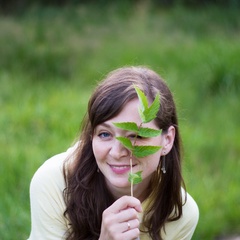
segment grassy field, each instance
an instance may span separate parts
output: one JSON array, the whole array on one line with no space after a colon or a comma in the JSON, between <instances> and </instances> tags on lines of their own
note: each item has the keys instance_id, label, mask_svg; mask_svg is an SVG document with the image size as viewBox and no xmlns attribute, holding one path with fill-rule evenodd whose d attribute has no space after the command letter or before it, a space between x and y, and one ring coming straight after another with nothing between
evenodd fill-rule
<instances>
[{"instance_id":1,"label":"grassy field","mask_svg":"<svg viewBox=\"0 0 240 240\"><path fill-rule=\"evenodd\" d=\"M0 130L0 197L0 240L27 239L30 230L29 185L33 173L47 158L66 149L79 134L79 126L86 109L87 101L94 86L108 71L124 65L148 65L165 78L174 94L177 103L181 130L185 152L183 170L188 190L198 203L200 211L200 219L193 240L210 240L224 234L240 233L240 171L240 126L240 16L240 10L211 8L189 10L180 8L168 9L150 9L145 3L134 7L126 6L121 8L114 6L103 8L88 6L71 9L32 9L20 16L0 16Z\"/></svg>"}]
</instances>

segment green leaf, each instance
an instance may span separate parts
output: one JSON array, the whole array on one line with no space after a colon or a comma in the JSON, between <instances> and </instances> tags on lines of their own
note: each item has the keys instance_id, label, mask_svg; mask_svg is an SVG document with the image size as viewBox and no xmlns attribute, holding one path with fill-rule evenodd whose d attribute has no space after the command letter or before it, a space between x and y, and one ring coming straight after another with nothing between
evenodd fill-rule
<instances>
[{"instance_id":1,"label":"green leaf","mask_svg":"<svg viewBox=\"0 0 240 240\"><path fill-rule=\"evenodd\" d=\"M134 86L136 93L137 91L138 98L140 102L140 106L143 111L148 108L148 100L146 96L142 90L141 90L136 86Z\"/></svg>"},{"instance_id":2,"label":"green leaf","mask_svg":"<svg viewBox=\"0 0 240 240\"><path fill-rule=\"evenodd\" d=\"M161 95L157 94L153 102L149 108L147 108L144 112L143 110L144 119L144 123L150 122L151 121L155 119L159 110L160 106L160 96Z\"/></svg>"},{"instance_id":3,"label":"green leaf","mask_svg":"<svg viewBox=\"0 0 240 240\"><path fill-rule=\"evenodd\" d=\"M149 128L145 128L141 127L139 130L138 134L139 136L149 138L159 136L161 134L162 130L160 130Z\"/></svg>"},{"instance_id":4,"label":"green leaf","mask_svg":"<svg viewBox=\"0 0 240 240\"><path fill-rule=\"evenodd\" d=\"M139 115L141 119L142 122L145 123L147 122L145 116L144 112L139 108Z\"/></svg>"},{"instance_id":5,"label":"green leaf","mask_svg":"<svg viewBox=\"0 0 240 240\"><path fill-rule=\"evenodd\" d=\"M139 109L139 114L142 121L142 122L146 122L145 116L144 113L148 108L148 100L144 93L143 94L143 90L142 92L138 87L134 86L135 90L137 93L140 104Z\"/></svg>"},{"instance_id":6,"label":"green leaf","mask_svg":"<svg viewBox=\"0 0 240 240\"><path fill-rule=\"evenodd\" d=\"M147 156L155 153L162 148L160 147L162 146L148 146L142 145L144 146L133 146L133 155L138 158L146 157Z\"/></svg>"},{"instance_id":7,"label":"green leaf","mask_svg":"<svg viewBox=\"0 0 240 240\"><path fill-rule=\"evenodd\" d=\"M141 182L142 182L142 175L141 177L142 171L138 171L140 172L133 173L129 173L129 177L128 180L130 183L137 184Z\"/></svg>"},{"instance_id":8,"label":"green leaf","mask_svg":"<svg viewBox=\"0 0 240 240\"><path fill-rule=\"evenodd\" d=\"M116 137L116 139L122 143L124 147L125 147L130 150L133 150L133 146L132 143L129 138L118 136L120 137Z\"/></svg>"},{"instance_id":9,"label":"green leaf","mask_svg":"<svg viewBox=\"0 0 240 240\"><path fill-rule=\"evenodd\" d=\"M149 114L150 112L152 116L153 115L156 117L160 107L160 94L158 93L155 98L153 102L149 108Z\"/></svg>"},{"instance_id":10,"label":"green leaf","mask_svg":"<svg viewBox=\"0 0 240 240\"><path fill-rule=\"evenodd\" d=\"M124 130L129 131L138 132L138 127L136 123L134 122L120 122L118 123L113 123L115 126Z\"/></svg>"}]
</instances>

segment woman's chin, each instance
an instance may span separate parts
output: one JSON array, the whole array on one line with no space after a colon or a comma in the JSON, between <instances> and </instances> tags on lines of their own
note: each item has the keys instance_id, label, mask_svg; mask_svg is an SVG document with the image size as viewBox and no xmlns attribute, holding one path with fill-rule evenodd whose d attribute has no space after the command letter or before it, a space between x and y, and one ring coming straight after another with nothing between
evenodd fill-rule
<instances>
[{"instance_id":1,"label":"woman's chin","mask_svg":"<svg viewBox=\"0 0 240 240\"><path fill-rule=\"evenodd\" d=\"M111 181L107 180L107 184L110 191L114 193L115 192L123 193L123 195L129 195L131 190L130 188L131 188L130 184L127 179L124 179L120 181L116 181L116 179L113 181Z\"/></svg>"}]
</instances>

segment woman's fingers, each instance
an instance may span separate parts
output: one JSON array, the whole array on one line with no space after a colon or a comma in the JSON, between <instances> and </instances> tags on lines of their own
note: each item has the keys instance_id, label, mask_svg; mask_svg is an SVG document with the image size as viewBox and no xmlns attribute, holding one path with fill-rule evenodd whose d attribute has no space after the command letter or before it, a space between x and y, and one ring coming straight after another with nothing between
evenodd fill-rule
<instances>
[{"instance_id":1,"label":"woman's fingers","mask_svg":"<svg viewBox=\"0 0 240 240\"><path fill-rule=\"evenodd\" d=\"M137 228L139 228L140 223L138 219L132 219L134 220L130 220L126 222L123 222L122 224L125 230L122 231L124 232Z\"/></svg>"},{"instance_id":2,"label":"woman's fingers","mask_svg":"<svg viewBox=\"0 0 240 240\"><path fill-rule=\"evenodd\" d=\"M138 217L138 213L142 211L142 209L140 201L134 197L124 196L116 201L108 208L103 212L101 232L100 239L115 240L121 239L128 240L136 239L139 235L139 227L140 223Z\"/></svg>"},{"instance_id":3,"label":"woman's fingers","mask_svg":"<svg viewBox=\"0 0 240 240\"><path fill-rule=\"evenodd\" d=\"M108 226L113 225L111 224L118 223L127 222L130 220L137 219L138 221L138 213L142 211L142 209L140 201L134 197L124 196L116 201L108 208L103 212L103 220L105 225Z\"/></svg>"},{"instance_id":4,"label":"woman's fingers","mask_svg":"<svg viewBox=\"0 0 240 240\"><path fill-rule=\"evenodd\" d=\"M123 240L123 239L126 240L131 240L136 239L138 238L140 233L139 228L136 228L132 229L121 234L123 235L118 239Z\"/></svg>"},{"instance_id":5,"label":"woman's fingers","mask_svg":"<svg viewBox=\"0 0 240 240\"><path fill-rule=\"evenodd\" d=\"M127 222L117 223L115 224L113 223L104 227L106 227L105 229L102 225L101 235L100 239L105 240L119 240L132 240L138 238L140 233L139 228L139 220L137 219L133 220L131 220Z\"/></svg>"},{"instance_id":6,"label":"woman's fingers","mask_svg":"<svg viewBox=\"0 0 240 240\"><path fill-rule=\"evenodd\" d=\"M111 205L111 209L108 209L114 213L118 213L120 211L125 210L123 209L133 208L138 212L142 212L141 202L136 198L128 196L123 196L117 200Z\"/></svg>"}]
</instances>

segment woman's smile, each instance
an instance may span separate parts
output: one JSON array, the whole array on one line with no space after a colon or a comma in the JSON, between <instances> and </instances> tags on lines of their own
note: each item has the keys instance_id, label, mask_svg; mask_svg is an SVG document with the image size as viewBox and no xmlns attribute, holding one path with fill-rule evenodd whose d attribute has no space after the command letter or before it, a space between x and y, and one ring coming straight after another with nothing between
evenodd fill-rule
<instances>
[{"instance_id":1,"label":"woman's smile","mask_svg":"<svg viewBox=\"0 0 240 240\"><path fill-rule=\"evenodd\" d=\"M130 171L131 168L130 165L109 165L113 172L117 174L124 174Z\"/></svg>"},{"instance_id":2,"label":"woman's smile","mask_svg":"<svg viewBox=\"0 0 240 240\"><path fill-rule=\"evenodd\" d=\"M131 168L130 164L124 165L120 165L108 164L113 172L117 174L124 174L130 172ZM134 168L136 165L131 166Z\"/></svg>"}]
</instances>

